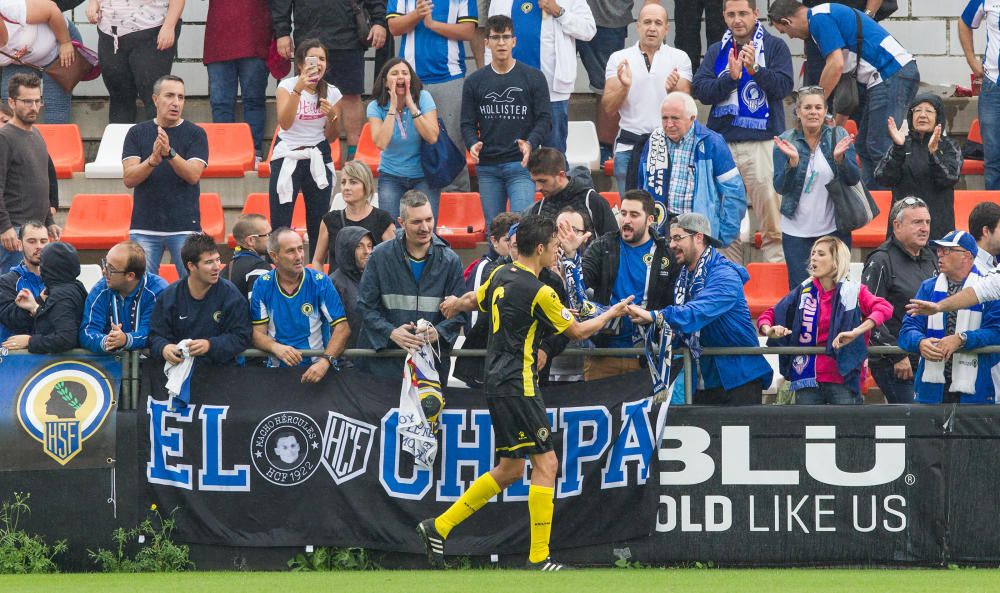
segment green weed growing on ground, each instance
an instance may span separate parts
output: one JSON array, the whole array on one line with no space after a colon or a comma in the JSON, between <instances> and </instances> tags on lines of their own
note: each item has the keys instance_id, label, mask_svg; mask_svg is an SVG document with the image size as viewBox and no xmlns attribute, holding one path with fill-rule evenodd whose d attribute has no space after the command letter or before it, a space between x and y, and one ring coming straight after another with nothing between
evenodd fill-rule
<instances>
[{"instance_id":1,"label":"green weed growing on ground","mask_svg":"<svg viewBox=\"0 0 1000 593\"><path fill-rule=\"evenodd\" d=\"M361 571L381 570L380 558L371 552L363 548L351 547L346 548L326 547L317 547L311 552L300 553L288 561L288 567L294 572Z\"/></svg>"},{"instance_id":2,"label":"green weed growing on ground","mask_svg":"<svg viewBox=\"0 0 1000 593\"><path fill-rule=\"evenodd\" d=\"M28 534L20 528L21 516L30 514L30 508L28 504L30 493L14 492L14 501L4 501L0 507L0 573L7 574L50 573L59 571L54 561L55 556L65 552L68 548L65 540L59 540L52 546L47 545L41 536Z\"/></svg>"},{"instance_id":3,"label":"green weed growing on ground","mask_svg":"<svg viewBox=\"0 0 1000 593\"><path fill-rule=\"evenodd\" d=\"M164 518L153 503L150 508L152 516L143 520L137 527L127 530L120 527L113 532L112 537L117 547L114 551L101 548L96 551L88 550L88 554L104 572L123 572L127 573L150 572L176 572L194 569L195 565L189 560L189 546L175 544L172 539L172 533L176 522L173 516L177 508L172 511L168 517ZM131 542L140 543L141 540L146 542L133 557L128 557L127 548Z\"/></svg>"}]
</instances>

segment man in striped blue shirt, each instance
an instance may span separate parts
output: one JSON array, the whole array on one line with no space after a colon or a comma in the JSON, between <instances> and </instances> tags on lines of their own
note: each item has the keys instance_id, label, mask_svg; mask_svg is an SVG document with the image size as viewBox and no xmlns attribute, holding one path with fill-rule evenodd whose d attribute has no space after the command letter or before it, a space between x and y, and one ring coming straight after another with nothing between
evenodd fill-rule
<instances>
[{"instance_id":1,"label":"man in striped blue shirt","mask_svg":"<svg viewBox=\"0 0 1000 593\"><path fill-rule=\"evenodd\" d=\"M844 73L856 70L858 82L868 88L863 92L856 144L862 167L862 180L868 189L884 189L874 181L874 167L893 144L887 130L887 121L890 116L897 121L903 121L919 85L920 77L915 58L894 38L868 15L855 9L835 3L821 4L809 9L797 0L776 0L769 9L769 20L778 31L792 38L813 39L826 62L819 80L826 96L830 97ZM857 55L859 18L861 25L861 56ZM850 114L836 114L838 125L842 125Z\"/></svg>"},{"instance_id":2,"label":"man in striped blue shirt","mask_svg":"<svg viewBox=\"0 0 1000 593\"><path fill-rule=\"evenodd\" d=\"M450 0L433 3L429 0L389 0L387 18L391 35L401 36L399 55L410 64L434 100L438 114L444 121L449 137L459 147L464 145L460 131L462 91L466 68L464 41L472 41L478 21L478 8L475 0ZM469 191L468 170L463 170L448 189L454 191Z\"/></svg>"},{"instance_id":3,"label":"man in striped blue shirt","mask_svg":"<svg viewBox=\"0 0 1000 593\"><path fill-rule=\"evenodd\" d=\"M1000 56L1000 0L969 0L959 22L959 37L964 54L973 74L983 81L978 103L978 116L983 139L985 174L985 185L987 190L1000 190L1000 88L998 88L998 75ZM978 28L985 21L986 27L986 52L981 60L975 53L972 29Z\"/></svg>"}]
</instances>

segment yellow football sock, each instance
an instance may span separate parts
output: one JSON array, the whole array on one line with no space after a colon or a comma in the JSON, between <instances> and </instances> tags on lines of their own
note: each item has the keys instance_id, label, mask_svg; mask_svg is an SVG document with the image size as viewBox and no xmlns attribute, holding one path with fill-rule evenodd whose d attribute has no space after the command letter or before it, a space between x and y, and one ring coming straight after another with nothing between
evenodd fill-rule
<instances>
[{"instance_id":1,"label":"yellow football sock","mask_svg":"<svg viewBox=\"0 0 1000 593\"><path fill-rule=\"evenodd\" d=\"M435 528L442 537L447 538L453 528L466 519L483 506L492 498L501 492L501 488L491 474L487 473L479 477L452 506L435 520Z\"/></svg>"},{"instance_id":2,"label":"yellow football sock","mask_svg":"<svg viewBox=\"0 0 1000 593\"><path fill-rule=\"evenodd\" d=\"M549 556L549 545L554 508L554 488L533 485L529 486L528 505L531 524L529 562L541 562Z\"/></svg>"}]
</instances>

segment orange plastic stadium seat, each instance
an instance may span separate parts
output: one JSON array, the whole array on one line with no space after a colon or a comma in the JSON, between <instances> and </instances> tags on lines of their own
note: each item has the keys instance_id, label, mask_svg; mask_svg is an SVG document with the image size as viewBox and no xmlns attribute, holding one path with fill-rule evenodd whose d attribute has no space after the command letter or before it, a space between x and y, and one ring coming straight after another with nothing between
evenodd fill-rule
<instances>
[{"instance_id":1,"label":"orange plastic stadium seat","mask_svg":"<svg viewBox=\"0 0 1000 593\"><path fill-rule=\"evenodd\" d=\"M600 192L600 194L609 204L613 208L620 207L620 198L618 192Z\"/></svg>"},{"instance_id":2,"label":"orange plastic stadium seat","mask_svg":"<svg viewBox=\"0 0 1000 593\"><path fill-rule=\"evenodd\" d=\"M266 159L263 159L257 166L258 178L270 178L270 163L273 153L274 147L277 141L277 135L280 127L276 127ZM330 143L332 160L336 169L341 169L343 165L342 159L343 157L340 139L338 137Z\"/></svg>"},{"instance_id":3,"label":"orange plastic stadium seat","mask_svg":"<svg viewBox=\"0 0 1000 593\"><path fill-rule=\"evenodd\" d=\"M213 237L217 245L222 243L226 240L224 214L220 198L217 193L204 193L200 195L200 202L201 224L203 232Z\"/></svg>"},{"instance_id":4,"label":"orange plastic stadium seat","mask_svg":"<svg viewBox=\"0 0 1000 593\"><path fill-rule=\"evenodd\" d=\"M245 172L253 170L255 155L253 141L249 126L245 123L203 123L199 125L204 129L207 135L209 150L209 163L203 174L203 178L224 178L243 177Z\"/></svg>"},{"instance_id":5,"label":"orange plastic stadium seat","mask_svg":"<svg viewBox=\"0 0 1000 593\"><path fill-rule=\"evenodd\" d=\"M962 165L961 174L966 175L983 175L985 170L984 167L984 161L978 160L964 159ZM970 141L982 144L982 139L979 120L975 119L971 125L967 138ZM957 216L956 221L957 224Z\"/></svg>"},{"instance_id":6,"label":"orange plastic stadium seat","mask_svg":"<svg viewBox=\"0 0 1000 593\"><path fill-rule=\"evenodd\" d=\"M603 164L602 169L605 176L610 177L614 177L614 162L613 158L611 159L607 159Z\"/></svg>"},{"instance_id":7,"label":"orange plastic stadium seat","mask_svg":"<svg viewBox=\"0 0 1000 593\"><path fill-rule=\"evenodd\" d=\"M83 172L85 161L84 147L79 127L75 124L39 124L35 126L41 134L45 142L56 172L57 178L62 179L71 179L74 172Z\"/></svg>"},{"instance_id":8,"label":"orange plastic stadium seat","mask_svg":"<svg viewBox=\"0 0 1000 593\"><path fill-rule=\"evenodd\" d=\"M169 284L176 282L179 278L178 273L174 264L169 262L169 264L161 262L158 269L158 275Z\"/></svg>"},{"instance_id":9,"label":"orange plastic stadium seat","mask_svg":"<svg viewBox=\"0 0 1000 593\"><path fill-rule=\"evenodd\" d=\"M265 193L252 193L247 195L241 214L259 214L270 220L269 194ZM297 197L293 210L292 219L292 228L302 236L306 234L306 223L304 199L301 193ZM236 240L230 232L227 239L227 244L231 247L236 247Z\"/></svg>"},{"instance_id":10,"label":"orange plastic stadium seat","mask_svg":"<svg viewBox=\"0 0 1000 593\"><path fill-rule=\"evenodd\" d=\"M374 176L378 176L378 168L380 161L381 150L377 148L373 140L370 124L365 123L361 131L355 156L355 160L360 160L369 166Z\"/></svg>"},{"instance_id":11,"label":"orange plastic stadium seat","mask_svg":"<svg viewBox=\"0 0 1000 593\"><path fill-rule=\"evenodd\" d=\"M133 201L129 194L78 194L73 198L62 235L62 240L81 250L105 250L117 243L128 239Z\"/></svg>"},{"instance_id":12,"label":"orange plastic stadium seat","mask_svg":"<svg viewBox=\"0 0 1000 593\"><path fill-rule=\"evenodd\" d=\"M1000 205L1000 191L976 190L956 190L954 206L955 224L957 229L972 232L969 228L969 216L976 205L983 202L992 202ZM939 237L932 237L933 240Z\"/></svg>"},{"instance_id":13,"label":"orange plastic stadium seat","mask_svg":"<svg viewBox=\"0 0 1000 593\"><path fill-rule=\"evenodd\" d=\"M857 123L854 120L848 119L845 123L843 127L848 133L857 137L858 131Z\"/></svg>"},{"instance_id":14,"label":"orange plastic stadium seat","mask_svg":"<svg viewBox=\"0 0 1000 593\"><path fill-rule=\"evenodd\" d=\"M449 243L454 248L474 249L477 243L486 240L486 224L478 193L473 192L457 193L444 192L440 195L439 214L437 234Z\"/></svg>"},{"instance_id":15,"label":"orange plastic stadium seat","mask_svg":"<svg viewBox=\"0 0 1000 593\"><path fill-rule=\"evenodd\" d=\"M782 263L750 263L746 267L751 279L744 285L744 290L750 311L751 317L754 321L766 310L774 305L784 296L788 293L788 274L786 264Z\"/></svg>"},{"instance_id":16,"label":"orange plastic stadium seat","mask_svg":"<svg viewBox=\"0 0 1000 593\"><path fill-rule=\"evenodd\" d=\"M888 217L892 202L892 195L890 190L876 190L871 193L880 211L879 215L868 224L852 232L852 246L860 248L874 248L886 241Z\"/></svg>"}]
</instances>

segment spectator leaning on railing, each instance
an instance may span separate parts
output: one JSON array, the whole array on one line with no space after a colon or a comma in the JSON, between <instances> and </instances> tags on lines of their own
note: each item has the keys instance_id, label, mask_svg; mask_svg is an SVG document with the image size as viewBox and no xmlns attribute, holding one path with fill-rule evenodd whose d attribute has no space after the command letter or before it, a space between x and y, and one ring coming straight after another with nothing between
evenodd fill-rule
<instances>
[{"instance_id":1,"label":"spectator leaning on railing","mask_svg":"<svg viewBox=\"0 0 1000 593\"><path fill-rule=\"evenodd\" d=\"M157 297L167 286L167 282L158 276L146 272L145 254L140 245L132 241L124 241L113 246L101 261L102 277L91 289L85 305L79 336L81 346L99 354L125 350L139 350L147 348L150 322Z\"/></svg>"},{"instance_id":2,"label":"spectator leaning on railing","mask_svg":"<svg viewBox=\"0 0 1000 593\"><path fill-rule=\"evenodd\" d=\"M899 346L910 352L920 352L921 360L915 376L916 401L929 404L944 403L995 403L995 387L991 372L1000 359L999 354L968 354L964 352L984 346L1000 344L1000 306L993 302L973 303L945 308L942 301L956 293L963 294L972 287L978 292L978 286L983 282L982 273L974 264L978 248L972 236L963 231L953 231L941 239L931 242L936 246L941 273L923 282L914 302L926 305L905 318L899 337ZM931 309L927 316L922 309ZM999 277L995 272L987 276Z\"/></svg>"},{"instance_id":3,"label":"spectator leaning on railing","mask_svg":"<svg viewBox=\"0 0 1000 593\"><path fill-rule=\"evenodd\" d=\"M22 290L28 290L37 302L41 299L40 295L46 288L40 276L41 251L49 242L48 232L43 224L37 221L29 221L21 226L18 238L21 243L22 261L0 277L0 343L11 335L31 333L33 322L31 314L17 305L16 298Z\"/></svg>"},{"instance_id":4,"label":"spectator leaning on railing","mask_svg":"<svg viewBox=\"0 0 1000 593\"><path fill-rule=\"evenodd\" d=\"M340 297L350 329L350 335L346 344L346 348L354 348L362 331L363 320L357 305L359 284L373 249L374 241L370 231L360 226L346 226L337 235L336 248L338 260L342 264L329 276Z\"/></svg>"},{"instance_id":5,"label":"spectator leaning on railing","mask_svg":"<svg viewBox=\"0 0 1000 593\"><path fill-rule=\"evenodd\" d=\"M808 278L760 316L757 322L760 333L767 336L769 346L825 347L825 354L780 355L780 368L783 376L790 381L796 404L861 404L862 367L867 356L868 332L892 317L892 305L884 299L873 295L866 286L847 278L850 261L850 249L836 237L826 236L816 240L812 246Z\"/></svg>"},{"instance_id":6,"label":"spectator leaning on railing","mask_svg":"<svg viewBox=\"0 0 1000 593\"><path fill-rule=\"evenodd\" d=\"M884 298L893 306L892 316L872 331L872 343L877 346L896 346L899 333L905 314L905 306L917 293L922 282L938 273L937 256L928 245L931 216L924 201L915 197L907 197L895 203L889 213L888 220L893 229L890 238L868 255L863 274L863 283L876 296ZM913 375L920 357L905 354L873 355L869 360L869 369L888 403L911 403L913 399Z\"/></svg>"}]
</instances>

